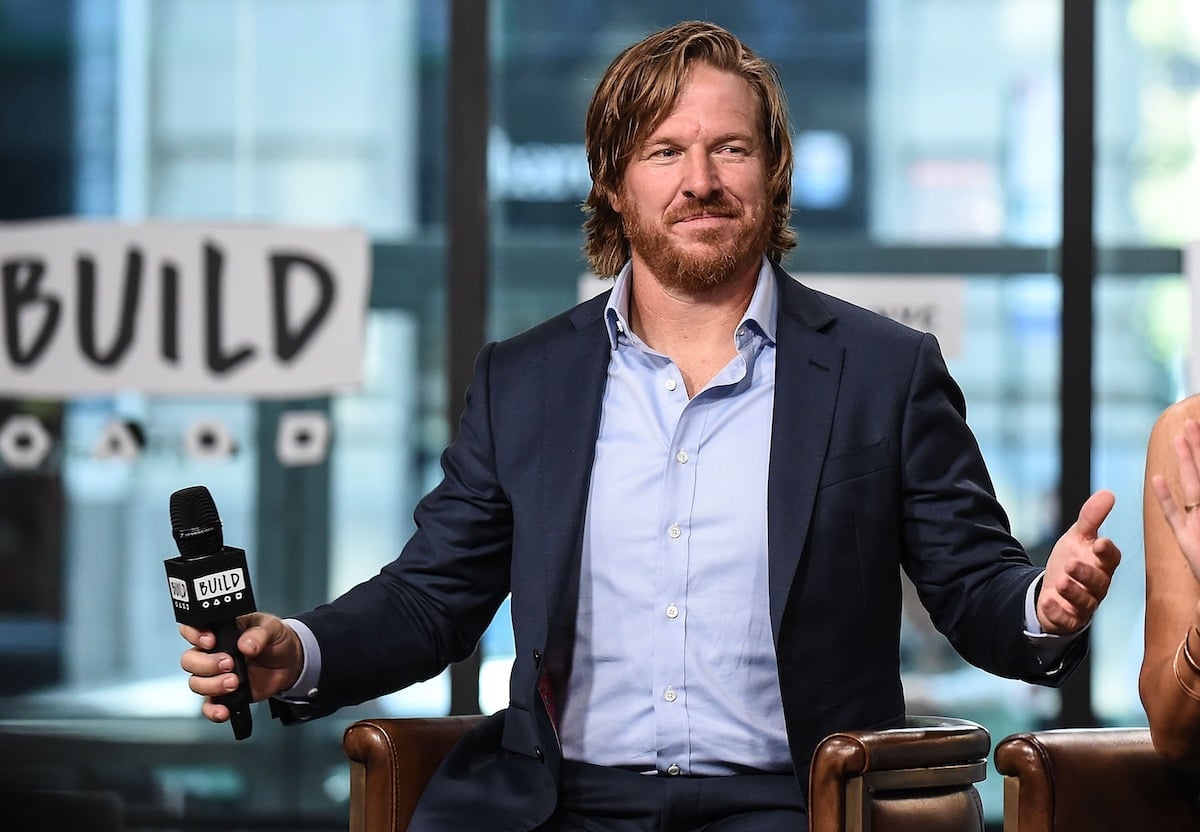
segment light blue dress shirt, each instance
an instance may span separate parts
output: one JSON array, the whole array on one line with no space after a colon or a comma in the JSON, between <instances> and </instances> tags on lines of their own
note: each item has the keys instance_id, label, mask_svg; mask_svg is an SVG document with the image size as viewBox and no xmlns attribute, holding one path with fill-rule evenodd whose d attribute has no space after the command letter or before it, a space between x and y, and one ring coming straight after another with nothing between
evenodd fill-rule
<instances>
[{"instance_id":1,"label":"light blue dress shirt","mask_svg":"<svg viewBox=\"0 0 1200 832\"><path fill-rule=\"evenodd\" d=\"M605 315L612 347L585 520L572 672L562 699L558 729L565 759L672 774L718 775L753 770L791 772L769 613L766 498L775 379L775 324L779 293L771 267L765 259L750 304L733 337L737 355L690 401L680 371L671 359L647 347L628 326L630 266L618 275Z\"/></svg>"}]
</instances>

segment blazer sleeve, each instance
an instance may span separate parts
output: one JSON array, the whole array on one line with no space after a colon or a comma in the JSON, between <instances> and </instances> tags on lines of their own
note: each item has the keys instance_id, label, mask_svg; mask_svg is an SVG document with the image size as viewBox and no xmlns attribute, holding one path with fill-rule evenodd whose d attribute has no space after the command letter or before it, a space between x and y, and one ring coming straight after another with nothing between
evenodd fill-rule
<instances>
[{"instance_id":1,"label":"blazer sleeve","mask_svg":"<svg viewBox=\"0 0 1200 832\"><path fill-rule=\"evenodd\" d=\"M904 565L935 625L967 661L994 674L1052 686L1060 685L1087 652L1087 634L1080 635L1052 667L1041 664L1024 630L1025 591L1042 571L1031 564L1025 551L1011 533L1008 519L997 499L977 441L966 422L964 397L948 372L934 336L926 334L917 353L902 426L905 551Z\"/></svg>"}]
</instances>

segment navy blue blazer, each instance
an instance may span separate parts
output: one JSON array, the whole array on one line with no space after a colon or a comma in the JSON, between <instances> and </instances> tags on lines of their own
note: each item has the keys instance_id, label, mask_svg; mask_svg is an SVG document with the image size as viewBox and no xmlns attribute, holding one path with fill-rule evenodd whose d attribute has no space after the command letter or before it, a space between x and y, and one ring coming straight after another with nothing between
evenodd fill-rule
<instances>
[{"instance_id":1,"label":"navy blue blazer","mask_svg":"<svg viewBox=\"0 0 1200 832\"><path fill-rule=\"evenodd\" d=\"M813 748L832 731L900 724L905 710L899 663L902 568L912 580L933 622L967 661L997 675L1059 685L1086 650L1086 637L1075 642L1062 671L1048 676L1023 634L1023 598L1038 572L1013 536L965 417L965 404L933 337L802 285L776 268L780 292L776 380L768 488L770 608L790 750L803 788ZM469 655L510 590L516 653L510 683L510 704L460 743L432 781L414 819L413 830L533 829L554 810L561 753L537 680L560 684L569 670L583 520L610 350L602 315L604 294L508 340L486 346L479 355L458 436L443 454L444 479L416 508L417 530L399 557L372 579L301 617L322 644L322 676L310 715L319 716L431 677Z\"/></svg>"}]
</instances>

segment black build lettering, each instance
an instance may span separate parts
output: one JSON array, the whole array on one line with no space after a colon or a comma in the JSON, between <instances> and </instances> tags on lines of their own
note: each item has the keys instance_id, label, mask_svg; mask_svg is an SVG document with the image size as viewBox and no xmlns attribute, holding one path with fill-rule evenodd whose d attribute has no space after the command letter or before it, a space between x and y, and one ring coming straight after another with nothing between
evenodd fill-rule
<instances>
[{"instance_id":1,"label":"black build lettering","mask_svg":"<svg viewBox=\"0 0 1200 832\"><path fill-rule=\"evenodd\" d=\"M160 353L164 359L175 365L179 362L178 327L178 268L173 262L167 261L162 264L160 272L161 280L161 310Z\"/></svg>"},{"instance_id":2,"label":"black build lettering","mask_svg":"<svg viewBox=\"0 0 1200 832\"><path fill-rule=\"evenodd\" d=\"M210 370L217 374L225 374L252 357L255 351L252 346L246 346L233 353L225 353L221 344L222 277L223 255L218 247L211 243L204 243L205 302L205 343L206 361Z\"/></svg>"},{"instance_id":3,"label":"black build lettering","mask_svg":"<svg viewBox=\"0 0 1200 832\"><path fill-rule=\"evenodd\" d=\"M103 354L97 345L96 325L97 289L96 264L88 255L80 255L77 260L78 302L77 320L80 348L84 356L100 366L110 367L119 363L133 341L135 320L139 300L143 266L143 257L140 249L132 248L127 253L120 310L120 321L116 338L110 350Z\"/></svg>"},{"instance_id":4,"label":"black build lettering","mask_svg":"<svg viewBox=\"0 0 1200 832\"><path fill-rule=\"evenodd\" d=\"M911 306L902 304L895 307L882 307L876 310L881 314L899 322L918 329L929 330L934 327L937 306L930 304Z\"/></svg>"},{"instance_id":5,"label":"black build lettering","mask_svg":"<svg viewBox=\"0 0 1200 832\"><path fill-rule=\"evenodd\" d=\"M297 254L276 254L271 257L273 316L276 354L281 361L288 362L300 352L332 309L335 292L335 285L332 275L326 267L312 258ZM319 297L301 326L292 328L289 319L290 276L294 273L294 266L304 266L316 277Z\"/></svg>"},{"instance_id":6,"label":"black build lettering","mask_svg":"<svg viewBox=\"0 0 1200 832\"><path fill-rule=\"evenodd\" d=\"M28 366L34 364L48 346L55 332L61 313L61 301L52 295L39 295L39 285L45 272L44 260L31 258L4 261L2 269L5 341L8 358L14 366ZM41 325L27 350L22 350L20 328L22 308L40 303L45 310Z\"/></svg>"}]
</instances>

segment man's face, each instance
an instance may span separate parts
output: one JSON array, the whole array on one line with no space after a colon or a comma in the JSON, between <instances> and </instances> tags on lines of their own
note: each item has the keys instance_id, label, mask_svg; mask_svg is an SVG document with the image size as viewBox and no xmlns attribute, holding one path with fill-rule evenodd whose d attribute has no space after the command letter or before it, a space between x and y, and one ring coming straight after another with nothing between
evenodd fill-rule
<instances>
[{"instance_id":1,"label":"man's face","mask_svg":"<svg viewBox=\"0 0 1200 832\"><path fill-rule=\"evenodd\" d=\"M760 104L750 84L736 75L698 63L690 69L688 79L674 109L634 153L626 168L620 193L613 201L614 208L623 215L625 230L630 242L635 269L646 268L666 288L693 293L719 286L757 266L769 241L771 228L771 200L766 191L766 146L760 130Z\"/></svg>"}]
</instances>

